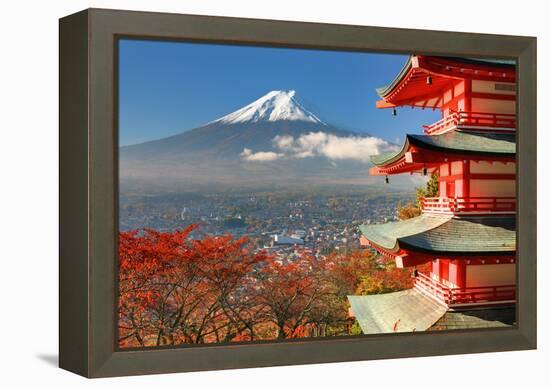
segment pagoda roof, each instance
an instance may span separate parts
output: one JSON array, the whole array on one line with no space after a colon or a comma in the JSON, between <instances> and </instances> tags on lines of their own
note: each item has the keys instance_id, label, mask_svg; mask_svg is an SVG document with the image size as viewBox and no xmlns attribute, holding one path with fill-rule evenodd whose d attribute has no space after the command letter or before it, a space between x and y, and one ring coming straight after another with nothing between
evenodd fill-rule
<instances>
[{"instance_id":1,"label":"pagoda roof","mask_svg":"<svg viewBox=\"0 0 550 387\"><path fill-rule=\"evenodd\" d=\"M377 88L376 87L376 91L379 96L383 98L388 94L403 80L413 67L412 62L412 56L409 56L408 60L394 79L387 85Z\"/></svg>"},{"instance_id":2,"label":"pagoda roof","mask_svg":"<svg viewBox=\"0 0 550 387\"><path fill-rule=\"evenodd\" d=\"M515 82L515 61L504 59L492 59L458 58L438 56L421 56L411 55L396 77L388 85L376 89L377 94L383 99L376 104L380 108L405 105L418 106L435 108L440 106L441 100L435 97L442 90L458 80L467 79L489 80L503 82ZM427 85L426 80L427 75L431 76L431 83Z\"/></svg>"},{"instance_id":3,"label":"pagoda roof","mask_svg":"<svg viewBox=\"0 0 550 387\"><path fill-rule=\"evenodd\" d=\"M516 319L515 315L515 306L497 306L493 305L490 307L479 307L475 308L474 306L470 309L449 310L428 330L433 331L460 329L491 328L500 327L514 327Z\"/></svg>"},{"instance_id":4,"label":"pagoda roof","mask_svg":"<svg viewBox=\"0 0 550 387\"><path fill-rule=\"evenodd\" d=\"M464 58L446 57L439 57L444 58L450 60L458 62L467 63L477 65L489 65L494 67L503 68L515 68L516 64L516 60L512 59L505 59L483 58L474 58L468 57Z\"/></svg>"},{"instance_id":5,"label":"pagoda roof","mask_svg":"<svg viewBox=\"0 0 550 387\"><path fill-rule=\"evenodd\" d=\"M360 225L360 231L374 246L389 252L396 253L402 250L451 256L462 255L493 255L514 253L516 249L515 216L503 217L491 216L479 217L475 216L459 218L446 215L424 214L417 217L400 221L374 225Z\"/></svg>"},{"instance_id":6,"label":"pagoda roof","mask_svg":"<svg viewBox=\"0 0 550 387\"><path fill-rule=\"evenodd\" d=\"M501 133L451 131L438 135L418 135L408 134L402 147L398 151L371 156L370 158L374 165L379 166L385 166L402 159L412 146L419 148L437 152L444 152L447 154L452 154L471 155L493 157L515 157L516 149L515 134Z\"/></svg>"},{"instance_id":7,"label":"pagoda roof","mask_svg":"<svg viewBox=\"0 0 550 387\"><path fill-rule=\"evenodd\" d=\"M373 334L420 331L434 331L460 329L510 327L515 326L515 306L500 306L480 307L472 306L468 308L450 309L442 303L422 293L416 288L383 294L360 296L348 296L352 311L364 334Z\"/></svg>"},{"instance_id":8,"label":"pagoda roof","mask_svg":"<svg viewBox=\"0 0 550 387\"><path fill-rule=\"evenodd\" d=\"M364 334L392 333L401 332L426 331L436 323L448 310L447 306L423 294L415 288L407 290L383 294L360 296L348 296L352 311Z\"/></svg>"}]
</instances>

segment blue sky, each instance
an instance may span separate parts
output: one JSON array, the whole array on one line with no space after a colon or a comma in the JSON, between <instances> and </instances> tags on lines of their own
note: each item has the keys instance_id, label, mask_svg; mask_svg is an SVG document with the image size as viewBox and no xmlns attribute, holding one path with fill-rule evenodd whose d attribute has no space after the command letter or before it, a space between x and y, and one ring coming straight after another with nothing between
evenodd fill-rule
<instances>
[{"instance_id":1,"label":"blue sky","mask_svg":"<svg viewBox=\"0 0 550 387\"><path fill-rule=\"evenodd\" d=\"M394 118L388 109L375 109L375 102L378 98L375 89L389 83L405 63L407 56L398 55L242 46L132 40L120 40L119 45L119 127L120 145L128 145L165 137L198 127L210 121L232 112L272 90L296 90L296 99L325 122L344 129L369 133L392 142L401 142L405 133L422 133L422 125L436 121L441 116L438 111L402 108Z\"/></svg>"}]
</instances>

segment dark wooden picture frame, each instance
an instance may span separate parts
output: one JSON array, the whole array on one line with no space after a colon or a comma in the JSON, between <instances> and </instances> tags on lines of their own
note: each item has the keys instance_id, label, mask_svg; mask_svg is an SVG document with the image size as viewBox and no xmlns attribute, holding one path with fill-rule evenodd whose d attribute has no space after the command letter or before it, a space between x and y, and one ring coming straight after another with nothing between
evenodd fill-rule
<instances>
[{"instance_id":1,"label":"dark wooden picture frame","mask_svg":"<svg viewBox=\"0 0 550 387\"><path fill-rule=\"evenodd\" d=\"M60 19L60 367L87 377L99 377L330 362L532 349L536 346L536 38L525 37L293 22L92 9ZM118 156L116 78L116 42L119 37L137 37L145 39L170 40L388 53L408 52L454 56L504 58L517 60L518 95L517 186L517 325L509 328L387 334L338 338L321 338L252 344L246 343L216 346L173 347L145 350L120 350L116 348L116 268L118 224L117 217L117 170Z\"/></svg>"}]
</instances>

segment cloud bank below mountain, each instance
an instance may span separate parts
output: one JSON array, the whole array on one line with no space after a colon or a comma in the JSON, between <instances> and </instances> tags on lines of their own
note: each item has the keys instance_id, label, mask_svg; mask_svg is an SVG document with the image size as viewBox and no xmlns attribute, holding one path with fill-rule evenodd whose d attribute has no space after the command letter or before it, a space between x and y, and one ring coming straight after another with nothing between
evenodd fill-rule
<instances>
[{"instance_id":1,"label":"cloud bank below mountain","mask_svg":"<svg viewBox=\"0 0 550 387\"><path fill-rule=\"evenodd\" d=\"M307 133L296 138L289 135L278 135L272 139L274 151L260 151L254 152L248 148L244 148L240 155L242 160L253 162L269 162L281 159L300 159L314 157L324 157L332 161L351 160L369 163L369 156L397 150L396 146L382 139L375 137L349 136L342 137L320 131Z\"/></svg>"}]
</instances>

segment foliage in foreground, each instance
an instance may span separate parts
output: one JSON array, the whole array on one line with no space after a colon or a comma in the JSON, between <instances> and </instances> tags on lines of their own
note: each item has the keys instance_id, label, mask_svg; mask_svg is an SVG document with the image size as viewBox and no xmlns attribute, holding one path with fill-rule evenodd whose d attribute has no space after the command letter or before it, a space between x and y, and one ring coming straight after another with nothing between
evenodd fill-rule
<instances>
[{"instance_id":1,"label":"foliage in foreground","mask_svg":"<svg viewBox=\"0 0 550 387\"><path fill-rule=\"evenodd\" d=\"M367 250L361 250L319 258L301 250L294 257L282 260L263 251L253 251L246 238L237 239L229 235L192 240L188 236L197 226L191 226L186 229L170 233L163 233L152 230L120 232L119 253L119 346L124 347L149 346L279 339L356 333L348 317L348 304L346 296L350 294L375 294L412 287L410 272L394 268L391 263Z\"/></svg>"}]
</instances>

